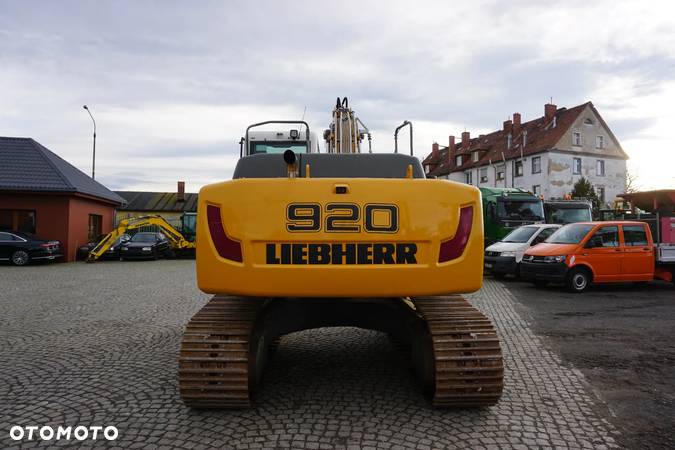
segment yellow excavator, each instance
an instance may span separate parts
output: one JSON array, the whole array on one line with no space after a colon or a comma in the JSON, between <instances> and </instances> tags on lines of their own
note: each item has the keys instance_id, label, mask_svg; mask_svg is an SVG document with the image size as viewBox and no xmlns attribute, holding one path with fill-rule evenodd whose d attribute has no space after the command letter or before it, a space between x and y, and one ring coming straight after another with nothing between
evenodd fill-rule
<instances>
[{"instance_id":1,"label":"yellow excavator","mask_svg":"<svg viewBox=\"0 0 675 450\"><path fill-rule=\"evenodd\" d=\"M241 141L241 155L231 180L202 187L199 196L197 231L199 245L196 266L199 289L215 295L186 325L179 356L179 388L183 402L193 408L239 408L251 406L264 369L282 335L317 327L352 326L385 332L407 352L424 389L429 392L435 407L478 407L496 404L502 393L504 368L498 336L490 320L459 294L480 290L483 270L483 231L480 193L475 187L445 180L426 179L419 161L411 154L391 153L361 153L361 143L370 133L344 99L337 99L330 126L323 134L327 151L319 154L316 136L303 121L268 121L250 125ZM291 125L287 131L256 131L261 125Z\"/></svg>"},{"instance_id":2,"label":"yellow excavator","mask_svg":"<svg viewBox=\"0 0 675 450\"><path fill-rule=\"evenodd\" d=\"M145 227L153 227L160 230L167 238L171 244L173 251L177 253L194 251L196 247L195 243L187 241L182 234L172 226L162 217L157 215L144 216L122 219L114 230L107 234L89 253L86 260L88 262L93 262L103 256L117 240L121 236L129 231Z\"/></svg>"}]
</instances>

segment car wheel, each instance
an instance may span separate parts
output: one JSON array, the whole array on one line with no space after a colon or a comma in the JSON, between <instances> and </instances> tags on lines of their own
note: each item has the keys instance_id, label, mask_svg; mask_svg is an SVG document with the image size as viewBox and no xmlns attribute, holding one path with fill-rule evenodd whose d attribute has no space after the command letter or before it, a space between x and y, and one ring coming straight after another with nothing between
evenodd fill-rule
<instances>
[{"instance_id":1,"label":"car wheel","mask_svg":"<svg viewBox=\"0 0 675 450\"><path fill-rule=\"evenodd\" d=\"M28 253L26 251L22 250L17 250L12 254L10 259L12 263L13 264L17 266L22 266L26 265L30 261L30 257Z\"/></svg>"},{"instance_id":2,"label":"car wheel","mask_svg":"<svg viewBox=\"0 0 675 450\"><path fill-rule=\"evenodd\" d=\"M532 282L534 286L538 288L542 288L547 286L548 282L544 280L533 280Z\"/></svg>"},{"instance_id":3,"label":"car wheel","mask_svg":"<svg viewBox=\"0 0 675 450\"><path fill-rule=\"evenodd\" d=\"M575 293L581 293L585 291L589 286L591 282L591 276L590 272L586 269L580 268L576 268L571 270L566 279L566 286L569 291Z\"/></svg>"}]
</instances>

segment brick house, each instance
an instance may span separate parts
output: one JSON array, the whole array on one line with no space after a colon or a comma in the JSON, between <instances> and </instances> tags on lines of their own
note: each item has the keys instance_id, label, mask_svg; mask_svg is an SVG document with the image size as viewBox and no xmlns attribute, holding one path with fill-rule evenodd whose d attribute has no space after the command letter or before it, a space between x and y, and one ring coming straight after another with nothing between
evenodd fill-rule
<instances>
[{"instance_id":1,"label":"brick house","mask_svg":"<svg viewBox=\"0 0 675 450\"><path fill-rule=\"evenodd\" d=\"M124 199L117 195L34 140L29 138L0 137L0 229L10 229L34 233L45 239L61 241L65 261L74 261L77 253L77 249L99 234L110 232L113 226L115 208L124 203Z\"/></svg>"},{"instance_id":2,"label":"brick house","mask_svg":"<svg viewBox=\"0 0 675 450\"><path fill-rule=\"evenodd\" d=\"M461 142L455 143L455 136L449 136L448 145L443 147L436 143L432 144L432 151L422 162L428 176L434 176L479 186L494 187L521 187L547 199L561 198L570 193L575 182L583 175L591 182L602 202L608 203L624 192L626 185L626 161L628 157L612 132L591 101L571 108L558 108L553 104L544 104L544 116L522 123L520 113L514 113L511 119L504 122L501 130L471 138L469 131L461 133Z\"/></svg>"}]
</instances>

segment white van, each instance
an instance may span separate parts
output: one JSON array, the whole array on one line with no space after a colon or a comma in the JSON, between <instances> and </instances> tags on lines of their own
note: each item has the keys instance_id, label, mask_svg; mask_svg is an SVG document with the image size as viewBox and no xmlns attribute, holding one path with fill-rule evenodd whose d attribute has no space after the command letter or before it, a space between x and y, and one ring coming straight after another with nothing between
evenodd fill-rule
<instances>
[{"instance_id":1,"label":"white van","mask_svg":"<svg viewBox=\"0 0 675 450\"><path fill-rule=\"evenodd\" d=\"M548 238L554 231L562 226L559 224L534 224L532 225L526 225L515 229L501 240L489 246L485 250L484 265L484 272L490 272L495 278L501 278L508 274L512 275L519 276L519 269L522 258L526 250Z\"/></svg>"}]
</instances>

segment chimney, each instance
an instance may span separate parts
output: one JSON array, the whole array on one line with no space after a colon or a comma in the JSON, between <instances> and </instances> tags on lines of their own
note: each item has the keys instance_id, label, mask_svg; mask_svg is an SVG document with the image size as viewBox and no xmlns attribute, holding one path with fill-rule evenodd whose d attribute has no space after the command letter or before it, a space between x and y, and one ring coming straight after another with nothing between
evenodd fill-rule
<instances>
[{"instance_id":1,"label":"chimney","mask_svg":"<svg viewBox=\"0 0 675 450\"><path fill-rule=\"evenodd\" d=\"M469 148L470 144L470 132L466 131L462 132L462 136L461 145L462 150L466 150Z\"/></svg>"},{"instance_id":2,"label":"chimney","mask_svg":"<svg viewBox=\"0 0 675 450\"><path fill-rule=\"evenodd\" d=\"M507 120L503 122L503 130L506 132L511 132L512 130L512 122L511 120Z\"/></svg>"},{"instance_id":3,"label":"chimney","mask_svg":"<svg viewBox=\"0 0 675 450\"><path fill-rule=\"evenodd\" d=\"M177 201L182 202L186 201L185 200L185 182L183 181L178 181L177 184Z\"/></svg>"},{"instance_id":4,"label":"chimney","mask_svg":"<svg viewBox=\"0 0 675 450\"><path fill-rule=\"evenodd\" d=\"M437 143L433 143L432 146L432 158L433 160L437 160L439 156L439 144Z\"/></svg>"},{"instance_id":5,"label":"chimney","mask_svg":"<svg viewBox=\"0 0 675 450\"><path fill-rule=\"evenodd\" d=\"M454 135L450 135L449 138L449 142L447 156L447 163L450 164L452 160L456 150L455 137Z\"/></svg>"},{"instance_id":6,"label":"chimney","mask_svg":"<svg viewBox=\"0 0 675 450\"><path fill-rule=\"evenodd\" d=\"M521 114L516 112L517 113L513 113L513 134L517 136L520 133L521 129Z\"/></svg>"},{"instance_id":7,"label":"chimney","mask_svg":"<svg viewBox=\"0 0 675 450\"><path fill-rule=\"evenodd\" d=\"M545 115L544 113L545 121L547 122L551 121L555 116L557 109L556 105L551 103L547 103L546 105L545 103Z\"/></svg>"}]
</instances>

